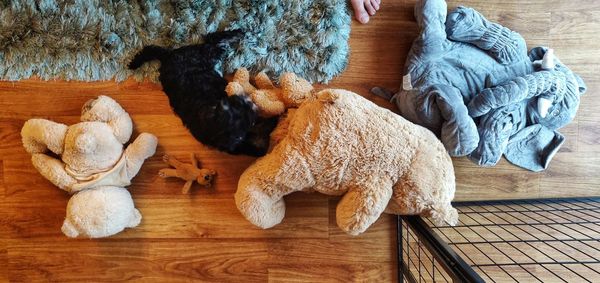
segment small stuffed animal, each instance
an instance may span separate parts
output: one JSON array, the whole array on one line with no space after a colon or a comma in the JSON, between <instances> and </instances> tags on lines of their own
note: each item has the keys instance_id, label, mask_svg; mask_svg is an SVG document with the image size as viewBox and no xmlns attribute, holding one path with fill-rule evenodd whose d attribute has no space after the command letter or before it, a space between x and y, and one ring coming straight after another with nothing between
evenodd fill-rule
<instances>
[{"instance_id":1,"label":"small stuffed animal","mask_svg":"<svg viewBox=\"0 0 600 283\"><path fill-rule=\"evenodd\" d=\"M167 168L159 170L159 176L163 178L176 177L185 180L186 182L183 187L182 191L183 195L188 193L194 181L203 186L210 187L216 173L214 170L204 169L199 169L199 161L193 152L191 155L191 164L183 163L171 156L167 155L163 155L163 161L174 168Z\"/></svg>"},{"instance_id":2,"label":"small stuffed animal","mask_svg":"<svg viewBox=\"0 0 600 283\"><path fill-rule=\"evenodd\" d=\"M327 89L316 94L317 98L304 101L298 109L287 113L272 133L272 150L249 167L240 178L235 198L238 209L252 223L262 228L269 228L281 222L285 213L284 196L297 191L316 191L329 195L344 195L336 208L337 225L347 233L354 235L362 233L384 212L398 214L419 214L431 217L437 225L446 222L454 226L458 219L457 211L451 205L455 190L455 180L452 162L442 143L427 129L414 124L354 93L345 90Z\"/></svg>"},{"instance_id":3,"label":"small stuffed animal","mask_svg":"<svg viewBox=\"0 0 600 283\"><path fill-rule=\"evenodd\" d=\"M256 87L250 83L250 76L248 70L244 68L240 68L236 72L232 81L226 86L226 91L229 96L236 95L247 95L259 109L259 115L266 117L278 116L284 113L286 109L298 107L299 103L304 100L313 95L313 87L309 82L297 76L293 73L283 73L280 77L280 82L281 88L277 88L263 71L255 76L255 81Z\"/></svg>"},{"instance_id":4,"label":"small stuffed animal","mask_svg":"<svg viewBox=\"0 0 600 283\"><path fill-rule=\"evenodd\" d=\"M67 215L62 228L63 233L70 237L83 236L93 238L110 236L119 232L125 228L137 226L142 218L139 211L135 208L130 193L122 187L129 185L132 178L137 174L145 160L154 155L158 140L153 134L143 133L124 150L124 145L131 137L133 125L129 115L116 101L106 96L100 96L85 103L82 109L81 122L70 126L43 119L30 119L24 125L21 131L22 141L26 151L32 154L32 163L39 173L59 188L74 195L69 201L67 208Z\"/></svg>"}]
</instances>

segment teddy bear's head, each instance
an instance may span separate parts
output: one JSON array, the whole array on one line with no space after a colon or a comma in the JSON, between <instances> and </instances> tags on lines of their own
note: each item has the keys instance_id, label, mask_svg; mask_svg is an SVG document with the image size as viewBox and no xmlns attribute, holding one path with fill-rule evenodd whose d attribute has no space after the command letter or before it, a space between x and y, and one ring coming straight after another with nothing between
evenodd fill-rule
<instances>
[{"instance_id":1,"label":"teddy bear's head","mask_svg":"<svg viewBox=\"0 0 600 283\"><path fill-rule=\"evenodd\" d=\"M292 107L297 108L299 104L314 96L313 95L313 86L306 80L300 77L293 73L283 73L280 78L280 83L282 90L282 99L288 108Z\"/></svg>"},{"instance_id":2,"label":"teddy bear's head","mask_svg":"<svg viewBox=\"0 0 600 283\"><path fill-rule=\"evenodd\" d=\"M114 165L120 158L123 152L123 144L129 140L132 132L132 122L130 117L117 102L106 96L101 96L87 102L83 107L81 119L82 122L69 126L44 119L31 119L26 122L21 132L24 146L29 153L43 153L50 151L60 156L66 167L74 172L85 174L104 170Z\"/></svg>"}]
</instances>

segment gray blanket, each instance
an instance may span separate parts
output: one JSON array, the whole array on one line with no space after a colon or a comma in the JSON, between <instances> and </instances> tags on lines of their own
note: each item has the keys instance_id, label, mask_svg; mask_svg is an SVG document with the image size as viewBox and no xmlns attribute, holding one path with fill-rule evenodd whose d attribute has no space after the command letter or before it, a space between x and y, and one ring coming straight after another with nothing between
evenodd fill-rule
<instances>
[{"instance_id":1,"label":"gray blanket","mask_svg":"<svg viewBox=\"0 0 600 283\"><path fill-rule=\"evenodd\" d=\"M407 58L403 89L391 98L398 107L401 115L413 122L424 126L438 134L451 156L467 156L480 166L494 166L503 155L514 164L533 171L543 171L564 141L564 137L557 130L572 120L578 108L580 97L587 89L579 76L575 74L554 57L546 56L551 64L539 65L548 49L543 47L537 47L527 52L525 41L519 34L487 19L471 8L459 7L447 15L447 6L444 0L419 0L415 8L415 16L422 32L414 42Z\"/></svg>"}]
</instances>

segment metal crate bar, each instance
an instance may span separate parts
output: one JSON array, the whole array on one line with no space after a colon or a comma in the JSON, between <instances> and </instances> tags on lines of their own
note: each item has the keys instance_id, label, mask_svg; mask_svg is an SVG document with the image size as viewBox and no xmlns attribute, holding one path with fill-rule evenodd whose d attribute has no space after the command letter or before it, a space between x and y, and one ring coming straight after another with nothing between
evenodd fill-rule
<instances>
[{"instance_id":1,"label":"metal crate bar","mask_svg":"<svg viewBox=\"0 0 600 283\"><path fill-rule=\"evenodd\" d=\"M441 282L484 282L479 275L440 238L425 222L424 220L417 216L399 216L397 221L398 229L399 282ZM424 280L423 274L423 270L417 270L419 277L415 277L410 270L415 261L423 262L423 257L425 257L433 272L425 274L429 280ZM417 246L418 252L414 251L410 244L412 239ZM439 274L437 279L442 281L436 281L436 274ZM419 258L414 258L415 253ZM423 266L418 263L418 267ZM427 255L424 250L426 248ZM413 257L411 260L411 253Z\"/></svg>"},{"instance_id":2,"label":"metal crate bar","mask_svg":"<svg viewBox=\"0 0 600 283\"><path fill-rule=\"evenodd\" d=\"M598 198L565 198L459 202L453 203L460 213L459 222L456 226L436 226L428 219L415 216L406 216L398 217L398 251L399 265L398 269L400 282L485 282L549 282L600 282L600 197Z\"/></svg>"}]
</instances>

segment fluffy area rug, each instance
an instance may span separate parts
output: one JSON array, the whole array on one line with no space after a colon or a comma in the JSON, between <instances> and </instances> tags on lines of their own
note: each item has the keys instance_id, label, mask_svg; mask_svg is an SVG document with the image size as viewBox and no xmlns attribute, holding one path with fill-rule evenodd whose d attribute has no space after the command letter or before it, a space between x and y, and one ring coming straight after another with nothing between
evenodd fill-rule
<instances>
[{"instance_id":1,"label":"fluffy area rug","mask_svg":"<svg viewBox=\"0 0 600 283\"><path fill-rule=\"evenodd\" d=\"M227 74L240 67L246 67L255 72L265 71L274 77L285 71L292 71L314 82L326 82L345 69L349 51L348 42L351 20L345 0L136 0L0 0L0 80L21 80L35 75L43 79L58 79L91 81L115 79L120 82L133 74L125 68L132 56L145 45L152 44L175 47L201 42L203 34L219 30L239 28L247 32L239 47L228 55L223 67ZM138 78L148 77L155 80L157 75L156 65L151 65L134 74Z\"/></svg>"}]
</instances>

